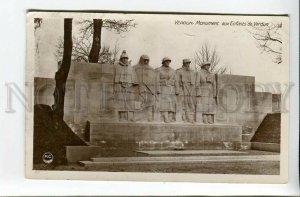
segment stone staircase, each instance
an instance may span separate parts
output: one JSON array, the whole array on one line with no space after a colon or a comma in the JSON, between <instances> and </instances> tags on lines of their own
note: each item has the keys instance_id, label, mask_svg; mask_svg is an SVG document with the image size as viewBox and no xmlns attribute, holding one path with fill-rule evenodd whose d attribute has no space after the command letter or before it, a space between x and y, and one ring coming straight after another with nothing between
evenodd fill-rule
<instances>
[{"instance_id":1,"label":"stone staircase","mask_svg":"<svg viewBox=\"0 0 300 197\"><path fill-rule=\"evenodd\" d=\"M184 155L162 156L158 156L136 157L94 157L87 161L80 161L79 164L85 167L99 167L109 165L117 165L130 164L134 165L161 164L179 164L190 163L213 162L231 162L246 161L250 162L263 161L280 161L280 154L256 155L240 154L234 155L232 150L228 155Z\"/></svg>"}]
</instances>

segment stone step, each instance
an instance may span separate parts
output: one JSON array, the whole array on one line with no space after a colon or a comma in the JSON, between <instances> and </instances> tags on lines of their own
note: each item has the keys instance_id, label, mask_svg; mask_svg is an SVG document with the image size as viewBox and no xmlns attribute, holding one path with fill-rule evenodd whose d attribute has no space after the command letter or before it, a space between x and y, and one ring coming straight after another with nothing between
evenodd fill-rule
<instances>
[{"instance_id":1,"label":"stone step","mask_svg":"<svg viewBox=\"0 0 300 197\"><path fill-rule=\"evenodd\" d=\"M139 153L143 153L149 155L157 156L162 155L170 155L174 156L179 155L209 155L226 154L247 154L247 152L243 151L224 150L223 150L151 150L147 151L138 151Z\"/></svg>"},{"instance_id":2,"label":"stone step","mask_svg":"<svg viewBox=\"0 0 300 197\"><path fill-rule=\"evenodd\" d=\"M251 145L251 149L256 150L264 151L277 152L279 153L280 151L280 144L278 143L268 143L256 142L252 142Z\"/></svg>"},{"instance_id":3,"label":"stone step","mask_svg":"<svg viewBox=\"0 0 300 197\"><path fill-rule=\"evenodd\" d=\"M117 164L149 164L172 163L186 163L209 162L222 162L245 161L278 161L280 160L280 156L279 154L277 155L259 155L237 156L193 156L159 157L114 157L98 158L94 158L93 157L91 161L80 161L79 163L84 166L88 167L92 167L110 164L114 165Z\"/></svg>"}]
</instances>

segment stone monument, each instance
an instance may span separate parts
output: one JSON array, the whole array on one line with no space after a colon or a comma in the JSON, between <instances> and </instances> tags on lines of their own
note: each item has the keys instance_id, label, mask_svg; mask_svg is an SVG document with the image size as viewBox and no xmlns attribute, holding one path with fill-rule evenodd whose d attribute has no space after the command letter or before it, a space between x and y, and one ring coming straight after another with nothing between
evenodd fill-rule
<instances>
[{"instance_id":1,"label":"stone monument","mask_svg":"<svg viewBox=\"0 0 300 197\"><path fill-rule=\"evenodd\" d=\"M260 124L267 114L272 112L272 105L277 106L272 99L272 94L267 92L254 92L255 78L250 76L229 75L223 74L215 75L208 72L209 62L202 65L202 69L196 73L189 68L190 61L184 58L182 68L175 70L170 67L171 59L163 58L161 67L154 69L149 65L150 58L146 55L142 55L139 62L134 66L130 66L128 62L128 56L124 50L117 65L93 63L84 63L72 62L66 87L64 119L78 136L84 136L84 132L89 135L88 142L91 146L83 147L86 154L90 149L117 148L139 150L187 149L239 149L243 147L249 148L248 144ZM35 78L35 104L53 104L52 92L55 85L54 79ZM84 130L87 120L90 124L89 131ZM243 128L248 128L247 133L243 133ZM76 147L67 147L69 151Z\"/></svg>"}]
</instances>

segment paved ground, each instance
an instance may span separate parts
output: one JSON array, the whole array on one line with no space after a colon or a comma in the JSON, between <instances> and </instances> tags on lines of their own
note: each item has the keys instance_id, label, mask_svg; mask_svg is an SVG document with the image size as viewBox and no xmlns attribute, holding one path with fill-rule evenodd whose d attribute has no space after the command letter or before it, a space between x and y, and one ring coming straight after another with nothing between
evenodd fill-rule
<instances>
[{"instance_id":1,"label":"paved ground","mask_svg":"<svg viewBox=\"0 0 300 197\"><path fill-rule=\"evenodd\" d=\"M122 172L148 172L171 173L197 173L220 174L251 174L274 175L278 175L280 171L279 153L260 151L247 151L247 152L239 151L234 153L226 152L204 151L198 154L194 151L190 152L182 152L178 155L170 157L168 151L160 154L155 153L149 157L145 157L145 154L133 154L133 158L128 159L129 153L128 153L122 157L122 154L115 156L114 154L114 158L102 157L94 159L96 164L90 161L87 162L93 164L84 166L77 164L61 165L59 166L35 165L35 169L83 171L99 171ZM96 162L100 162L100 166Z\"/></svg>"},{"instance_id":2,"label":"paved ground","mask_svg":"<svg viewBox=\"0 0 300 197\"><path fill-rule=\"evenodd\" d=\"M109 164L105 165L96 167L84 167L77 164L63 165L52 167L51 170L78 171L98 171L121 172L141 172L164 173L194 173L217 174L246 174L269 175L279 175L279 161L258 161L254 162L244 161L240 162L201 162L195 163L167 164L168 163L161 164L138 164L134 165L130 164L117 164L119 165ZM35 167L40 170L47 169L45 165L40 165Z\"/></svg>"},{"instance_id":3,"label":"paved ground","mask_svg":"<svg viewBox=\"0 0 300 197\"><path fill-rule=\"evenodd\" d=\"M145 164L149 163L153 164L168 163L187 163L210 162L219 162L242 161L279 161L280 159L279 155L252 155L234 156L230 155L232 156L179 156L173 157L175 156L157 157L105 157L101 157L91 158L91 161L81 161L80 163L84 165L89 167L91 166L95 166L103 164L111 164L109 163L118 164Z\"/></svg>"}]
</instances>

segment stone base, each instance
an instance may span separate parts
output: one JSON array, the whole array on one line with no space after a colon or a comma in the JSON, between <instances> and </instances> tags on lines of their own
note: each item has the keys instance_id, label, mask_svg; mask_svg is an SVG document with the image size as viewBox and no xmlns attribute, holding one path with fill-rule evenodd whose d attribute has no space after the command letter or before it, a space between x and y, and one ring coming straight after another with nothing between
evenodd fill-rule
<instances>
[{"instance_id":1,"label":"stone base","mask_svg":"<svg viewBox=\"0 0 300 197\"><path fill-rule=\"evenodd\" d=\"M177 149L211 149L209 150L218 149L239 149L242 141L242 126L216 124L208 125L204 124L174 123L160 123L154 122L148 123L124 123L116 122L118 123L100 122L91 122L90 127L90 143L99 146L113 148L123 148L137 150L154 150Z\"/></svg>"},{"instance_id":2,"label":"stone base","mask_svg":"<svg viewBox=\"0 0 300 197\"><path fill-rule=\"evenodd\" d=\"M251 145L251 149L255 150L266 151L275 152L280 153L280 144L276 143L270 143L256 142L252 142Z\"/></svg>"}]
</instances>

